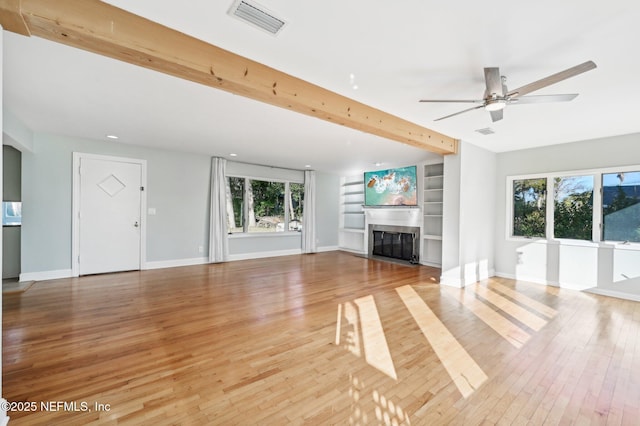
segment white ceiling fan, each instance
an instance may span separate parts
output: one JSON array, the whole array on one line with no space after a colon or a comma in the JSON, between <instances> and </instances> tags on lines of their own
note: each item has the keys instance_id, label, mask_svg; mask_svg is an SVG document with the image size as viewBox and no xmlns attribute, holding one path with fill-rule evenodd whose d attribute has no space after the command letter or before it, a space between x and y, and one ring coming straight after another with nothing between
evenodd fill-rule
<instances>
[{"instance_id":1,"label":"white ceiling fan","mask_svg":"<svg viewBox=\"0 0 640 426\"><path fill-rule=\"evenodd\" d=\"M508 90L506 84L506 77L500 75L499 68L495 67L484 68L486 88L482 100L441 100L423 99L418 102L445 103L474 103L479 105L439 118L433 121L442 120L470 111L482 108L490 112L493 123L503 118L503 109L508 105L530 104L534 103L570 101L579 95L577 94L523 96L535 91L596 68L596 64L592 61L588 61L581 64L520 87L514 90Z\"/></svg>"}]
</instances>

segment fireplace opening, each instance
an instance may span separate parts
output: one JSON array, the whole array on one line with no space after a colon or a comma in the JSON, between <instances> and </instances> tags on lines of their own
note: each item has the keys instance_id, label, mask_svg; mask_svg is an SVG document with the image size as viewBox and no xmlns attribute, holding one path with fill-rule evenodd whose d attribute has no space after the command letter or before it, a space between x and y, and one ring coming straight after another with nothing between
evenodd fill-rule
<instances>
[{"instance_id":1,"label":"fireplace opening","mask_svg":"<svg viewBox=\"0 0 640 426\"><path fill-rule=\"evenodd\" d=\"M380 256L404 261L412 263L418 263L419 259L417 244L419 241L419 228L381 226L377 225L370 228L370 247L369 254L373 256Z\"/></svg>"}]
</instances>

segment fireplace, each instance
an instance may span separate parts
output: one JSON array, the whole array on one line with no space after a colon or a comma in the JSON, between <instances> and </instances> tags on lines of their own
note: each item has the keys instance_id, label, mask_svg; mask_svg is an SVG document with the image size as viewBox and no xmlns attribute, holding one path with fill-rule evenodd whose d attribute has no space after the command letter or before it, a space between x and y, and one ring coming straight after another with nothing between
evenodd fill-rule
<instances>
[{"instance_id":1,"label":"fireplace","mask_svg":"<svg viewBox=\"0 0 640 426\"><path fill-rule=\"evenodd\" d=\"M369 256L380 256L404 261L412 263L418 263L419 257L420 227L397 226L369 224L369 245L368 252Z\"/></svg>"}]
</instances>

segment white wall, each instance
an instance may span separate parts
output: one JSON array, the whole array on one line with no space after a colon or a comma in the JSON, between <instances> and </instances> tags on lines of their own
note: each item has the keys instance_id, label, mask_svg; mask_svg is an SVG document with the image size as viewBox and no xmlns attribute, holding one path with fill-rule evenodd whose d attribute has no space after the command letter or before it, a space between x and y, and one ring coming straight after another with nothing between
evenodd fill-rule
<instances>
[{"instance_id":1,"label":"white wall","mask_svg":"<svg viewBox=\"0 0 640 426\"><path fill-rule=\"evenodd\" d=\"M444 179L442 275L441 282L446 285L463 286L494 275L495 182L496 154L472 144L460 141L458 154L444 157Z\"/></svg>"},{"instance_id":2,"label":"white wall","mask_svg":"<svg viewBox=\"0 0 640 426\"><path fill-rule=\"evenodd\" d=\"M496 206L496 273L501 276L555 285L582 290L592 288L598 292L633 298L640 298L640 251L630 247L619 247L609 244L582 243L578 244L565 241L530 241L507 239L507 177L518 175L640 165L640 134L632 134L524 150L501 153L497 155Z\"/></svg>"}]
</instances>

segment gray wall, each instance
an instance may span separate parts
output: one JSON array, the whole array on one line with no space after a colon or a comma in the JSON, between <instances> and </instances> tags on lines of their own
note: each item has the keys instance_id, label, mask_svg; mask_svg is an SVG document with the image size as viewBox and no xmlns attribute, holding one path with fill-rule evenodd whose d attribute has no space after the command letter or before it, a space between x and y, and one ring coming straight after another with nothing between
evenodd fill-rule
<instances>
[{"instance_id":1,"label":"gray wall","mask_svg":"<svg viewBox=\"0 0 640 426\"><path fill-rule=\"evenodd\" d=\"M147 208L156 208L156 215L147 215L147 262L171 262L208 257L210 169L210 156L158 150L115 142L95 141L36 133L33 137L33 152L23 152L22 193L23 198L22 273L66 271L71 269L72 152L77 152L144 159L147 163ZM319 247L337 247L339 177L317 172L317 231ZM301 246L300 235L283 237L242 237L230 240L230 254L246 258L260 252L299 250Z\"/></svg>"},{"instance_id":2,"label":"gray wall","mask_svg":"<svg viewBox=\"0 0 640 426\"><path fill-rule=\"evenodd\" d=\"M625 249L616 248L609 244L583 244L577 245L562 241L526 241L507 238L507 177L517 175L640 165L640 134L631 134L531 149L501 153L497 155L496 180L496 227L495 231L496 273L504 276L580 289L595 287L629 294L640 295L640 269L631 265L640 265L640 251L632 247ZM617 272L621 268L625 269L624 273L629 279L619 279Z\"/></svg>"},{"instance_id":3,"label":"gray wall","mask_svg":"<svg viewBox=\"0 0 640 426\"><path fill-rule=\"evenodd\" d=\"M21 152L12 147L3 145L3 157L2 161L3 165L3 201L21 201ZM21 228L17 226L3 227L2 232L2 279L19 277L20 271L20 250Z\"/></svg>"},{"instance_id":4,"label":"gray wall","mask_svg":"<svg viewBox=\"0 0 640 426\"><path fill-rule=\"evenodd\" d=\"M136 158L147 160L147 207L156 209L156 216L148 216L147 229L147 261L157 261L205 257L208 243L210 158L206 156L148 149L124 144L94 141L42 134L35 134L34 139L34 151L23 153L23 198L22 273L68 270L71 266L72 152L78 152ZM199 252L198 247L204 247L205 254Z\"/></svg>"},{"instance_id":5,"label":"gray wall","mask_svg":"<svg viewBox=\"0 0 640 426\"><path fill-rule=\"evenodd\" d=\"M317 244L318 248L334 248L338 246L340 199L340 176L317 172L316 175L316 212L317 226L316 230Z\"/></svg>"},{"instance_id":6,"label":"gray wall","mask_svg":"<svg viewBox=\"0 0 640 426\"><path fill-rule=\"evenodd\" d=\"M21 201L21 152L11 146L3 145L3 201Z\"/></svg>"}]
</instances>

